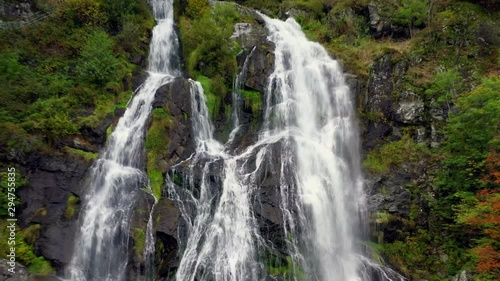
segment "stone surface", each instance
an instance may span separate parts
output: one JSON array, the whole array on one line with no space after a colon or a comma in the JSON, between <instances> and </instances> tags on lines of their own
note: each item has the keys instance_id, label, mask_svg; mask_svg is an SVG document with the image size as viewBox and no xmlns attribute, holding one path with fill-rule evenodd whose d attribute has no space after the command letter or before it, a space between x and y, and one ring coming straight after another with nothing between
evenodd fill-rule
<instances>
[{"instance_id":1,"label":"stone surface","mask_svg":"<svg viewBox=\"0 0 500 281\"><path fill-rule=\"evenodd\" d=\"M158 274L161 278L166 276L178 265L177 253L179 245L178 229L180 221L180 212L172 200L162 198L157 204L153 216L155 221L154 225L154 229L156 237L156 247L157 251L155 260Z\"/></svg>"},{"instance_id":2,"label":"stone surface","mask_svg":"<svg viewBox=\"0 0 500 281\"><path fill-rule=\"evenodd\" d=\"M18 222L22 229L34 224L40 224L40 230L35 245L35 253L48 259L57 272L61 272L71 258L74 237L76 229L76 220L78 216L79 206L76 206L76 214L72 217L68 218L65 214L67 206L67 201L70 195L81 196L83 192L81 188L90 163L67 156L53 157L44 155L32 154L25 161L20 169L22 176L28 179L26 186L19 188L17 193L21 202L19 206Z\"/></svg>"},{"instance_id":3,"label":"stone surface","mask_svg":"<svg viewBox=\"0 0 500 281\"><path fill-rule=\"evenodd\" d=\"M395 120L402 123L413 125L419 124L423 122L424 108L425 105L423 101L419 96L414 93L410 91L405 91L402 95L396 105L395 112Z\"/></svg>"},{"instance_id":4,"label":"stone surface","mask_svg":"<svg viewBox=\"0 0 500 281\"><path fill-rule=\"evenodd\" d=\"M153 104L153 108L164 108L172 119L172 125L167 129L165 137L169 140L163 159L167 163L162 172L166 173L171 165L179 160L188 158L194 151L194 141L192 137L191 120L190 116L192 115L191 108L191 97L190 99L191 84L188 79L176 78L175 80L161 87L157 90Z\"/></svg>"}]
</instances>

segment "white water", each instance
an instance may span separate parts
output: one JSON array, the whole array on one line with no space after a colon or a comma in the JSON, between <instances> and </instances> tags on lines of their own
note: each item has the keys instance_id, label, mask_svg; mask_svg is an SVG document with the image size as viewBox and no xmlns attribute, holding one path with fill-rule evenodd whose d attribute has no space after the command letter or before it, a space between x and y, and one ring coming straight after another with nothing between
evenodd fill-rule
<instances>
[{"instance_id":1,"label":"white water","mask_svg":"<svg viewBox=\"0 0 500 281\"><path fill-rule=\"evenodd\" d=\"M101 156L93 165L89 177L89 181L85 187L86 193L84 198L79 220L80 227L76 236L72 259L68 269L67 278L74 281L119 281L125 278L128 256L129 233L130 229L129 223L136 197L141 188L148 185L147 177L142 169L144 159L143 149L146 121L149 115L156 90L179 74L176 54L178 43L173 27L173 15L172 0L150 0L157 24L153 30L153 35L150 46L149 65L150 75L130 101L125 112L111 135Z\"/></svg>"},{"instance_id":2,"label":"white water","mask_svg":"<svg viewBox=\"0 0 500 281\"><path fill-rule=\"evenodd\" d=\"M270 167L279 172L283 234L291 261L285 280L350 281L389 280L405 280L400 275L365 258L357 245L362 237L359 229L364 220L364 199L360 166L358 130L355 122L354 105L339 65L319 44L308 41L297 23L292 18L284 22L263 16L270 34L269 38L275 45L275 69L269 80L264 113L264 125L256 142L237 154L229 149L240 124L236 119L229 143L223 145L215 140L200 83L192 83L193 131L196 137L197 150L191 158L179 164L179 168L188 166L187 185L180 187L169 180L171 196L178 201L184 219L187 225L187 239L181 248L182 256L176 276L176 281L227 281L270 280L263 258L274 247L260 235L253 204L258 192L257 176ZM272 157L278 152L279 163L272 163Z\"/></svg>"},{"instance_id":3,"label":"white water","mask_svg":"<svg viewBox=\"0 0 500 281\"><path fill-rule=\"evenodd\" d=\"M290 172L289 177L293 177L293 185L288 184L289 180L282 185L282 207L290 213L298 213L296 217L288 217L285 231L292 233L293 240L291 249L296 262L313 271L318 280L345 281L354 281L361 280L358 274L358 252L355 247L357 226L361 208L364 204L358 149L358 140L352 101L339 64L328 56L323 47L316 43L308 41L297 23L292 18L284 22L264 17L270 33L269 39L275 43L275 70L271 77L268 92L268 102L273 97L276 103L269 102L266 111L268 131L262 133L263 137L278 131L286 131L289 139L287 150L293 150L282 156L282 166ZM293 163L285 157L294 153ZM299 243L307 246L298 247ZM295 197L291 192L297 192Z\"/></svg>"}]
</instances>

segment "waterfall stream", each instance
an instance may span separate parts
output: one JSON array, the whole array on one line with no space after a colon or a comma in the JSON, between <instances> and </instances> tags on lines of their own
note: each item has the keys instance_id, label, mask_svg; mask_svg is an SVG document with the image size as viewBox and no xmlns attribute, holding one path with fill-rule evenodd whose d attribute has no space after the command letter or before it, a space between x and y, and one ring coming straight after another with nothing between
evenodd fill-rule
<instances>
[{"instance_id":1,"label":"waterfall stream","mask_svg":"<svg viewBox=\"0 0 500 281\"><path fill-rule=\"evenodd\" d=\"M128 253L130 221L134 199L142 187L148 186L148 180L143 170L144 157L143 153L144 143L145 125L151 110L151 106L157 89L180 74L177 56L178 42L174 29L172 0L152 0L150 2L157 24L154 28L149 53L149 76L129 102L126 110L110 137L100 157L91 168L88 182L85 187L86 192L82 206L72 259L68 268L67 279L74 281L119 281L125 279Z\"/></svg>"},{"instance_id":2,"label":"waterfall stream","mask_svg":"<svg viewBox=\"0 0 500 281\"><path fill-rule=\"evenodd\" d=\"M240 129L238 110L233 110L233 129L226 145L216 140L201 83L190 80L191 121L196 150L191 157L172 167L166 182L169 196L177 202L183 221L178 266L175 276L176 281L247 281L270 280L361 281L377 280L388 281L405 280L400 275L371 261L363 255L361 225L365 223L364 198L360 168L358 129L355 122L354 105L340 67L319 44L307 40L299 25L292 18L282 22L262 15L269 33L268 39L275 45L275 69L269 79L263 105L263 125L252 144L234 149L234 144ZM82 206L72 259L67 271L67 279L75 281L124 281L126 277L129 248L130 221L136 197L141 188L150 185L143 170L145 126L156 91L175 77L181 76L179 59L176 55L179 45L174 29L172 0L150 0L157 24L153 30L149 58L149 77L133 96L99 158L92 166ZM261 184L271 171L276 177L275 189L279 198L281 247L263 235L259 210ZM153 219L151 211L147 228L144 252L146 280L155 280ZM233 97L234 109L242 102L238 90L245 78L247 65L247 60L237 77ZM278 272L283 279L275 279L273 270ZM182 185L174 177L183 174ZM272 269L273 265L287 269Z\"/></svg>"},{"instance_id":3,"label":"waterfall stream","mask_svg":"<svg viewBox=\"0 0 500 281\"><path fill-rule=\"evenodd\" d=\"M365 223L364 198L360 168L359 141L352 98L338 62L332 59L321 45L307 40L298 23L291 18L284 22L261 15L264 19L269 33L268 39L275 44L275 69L269 79L264 112L264 124L255 143L237 152L230 149L240 123L236 122L227 144L215 141L202 87L198 83L192 82L193 131L196 139L196 152L187 160L172 169L174 175L180 167L189 167L185 182L181 187L168 179L169 193L178 202L187 226L180 264L176 274L176 281L220 281L271 280L267 257L275 248L260 232L254 201L258 199L259 177L271 168L279 173L279 190L283 227L282 232L286 245L288 269L283 280L354 281L383 280L405 280L398 274L363 257L361 225ZM241 80L245 73L246 62L237 78Z\"/></svg>"}]
</instances>

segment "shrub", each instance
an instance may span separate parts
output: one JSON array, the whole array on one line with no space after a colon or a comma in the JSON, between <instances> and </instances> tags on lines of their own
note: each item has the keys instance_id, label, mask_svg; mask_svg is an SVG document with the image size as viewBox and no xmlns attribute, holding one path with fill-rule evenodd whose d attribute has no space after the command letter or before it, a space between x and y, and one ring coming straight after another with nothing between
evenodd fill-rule
<instances>
[{"instance_id":1,"label":"shrub","mask_svg":"<svg viewBox=\"0 0 500 281\"><path fill-rule=\"evenodd\" d=\"M80 61L76 68L78 75L83 79L89 82L97 83L101 85L105 82L110 80L117 67L118 61L112 49L114 42L103 30L97 30L88 36L80 54Z\"/></svg>"}]
</instances>

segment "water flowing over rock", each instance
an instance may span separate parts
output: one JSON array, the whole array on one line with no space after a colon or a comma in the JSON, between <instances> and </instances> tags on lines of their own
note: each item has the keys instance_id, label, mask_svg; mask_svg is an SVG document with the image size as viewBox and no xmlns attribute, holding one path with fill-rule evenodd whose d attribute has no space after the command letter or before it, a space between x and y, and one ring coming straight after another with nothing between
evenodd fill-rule
<instances>
[{"instance_id":1,"label":"water flowing over rock","mask_svg":"<svg viewBox=\"0 0 500 281\"><path fill-rule=\"evenodd\" d=\"M171 258L169 272L175 272L175 281L279 280L286 277L290 280L405 280L400 275L365 258L358 242L364 237L360 225L363 221L364 209L357 130L354 120L354 104L340 67L319 44L308 41L297 23L292 18L284 22L261 15L269 33L268 42L252 49L240 64L246 76L240 85L264 93L263 123L254 139L234 145L232 136L225 145L214 139L214 128L209 117L203 90L198 83L191 82L191 123L196 150L191 156L182 160L171 168L167 182L169 195L181 211L178 234L179 238L180 259L177 267ZM233 131L239 130L239 123L235 121ZM273 266L284 268L277 271Z\"/></svg>"},{"instance_id":2,"label":"water flowing over rock","mask_svg":"<svg viewBox=\"0 0 500 281\"><path fill-rule=\"evenodd\" d=\"M119 121L99 159L94 163L89 174L79 220L80 226L76 236L72 260L68 268L68 279L75 281L84 281L97 280L120 281L125 279L127 275L127 266L129 262L129 238L130 228L138 219L133 219L135 208L148 207L147 201L139 200L143 187L148 187L148 180L144 172L144 141L145 129L154 100L156 92L160 87L180 74L176 52L178 47L178 43L173 26L173 9L171 0L153 0L151 4L157 24L154 28L150 47L149 60L149 76L130 101L123 116Z\"/></svg>"}]
</instances>

